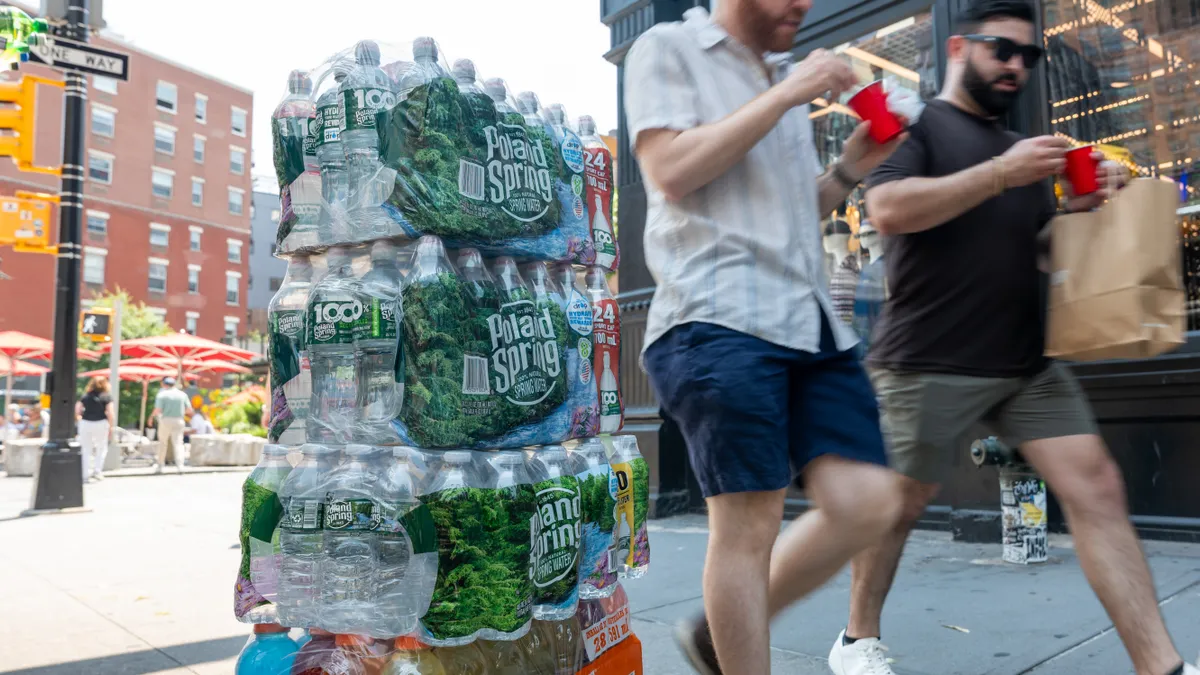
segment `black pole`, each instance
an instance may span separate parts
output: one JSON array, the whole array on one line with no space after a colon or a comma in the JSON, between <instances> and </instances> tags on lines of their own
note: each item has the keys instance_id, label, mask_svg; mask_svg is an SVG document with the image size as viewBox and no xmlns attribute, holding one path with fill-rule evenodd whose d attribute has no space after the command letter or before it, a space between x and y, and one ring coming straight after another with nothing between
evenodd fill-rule
<instances>
[{"instance_id":1,"label":"black pole","mask_svg":"<svg viewBox=\"0 0 1200 675\"><path fill-rule=\"evenodd\" d=\"M82 457L76 440L75 407L78 327L80 303L81 246L85 108L87 93L85 77L79 72L67 70L65 76L64 125L59 237L55 300L54 350L50 386L51 404L48 440L43 449L32 504L33 510L83 507ZM81 42L88 42L89 0L68 0L64 37Z\"/></svg>"}]
</instances>

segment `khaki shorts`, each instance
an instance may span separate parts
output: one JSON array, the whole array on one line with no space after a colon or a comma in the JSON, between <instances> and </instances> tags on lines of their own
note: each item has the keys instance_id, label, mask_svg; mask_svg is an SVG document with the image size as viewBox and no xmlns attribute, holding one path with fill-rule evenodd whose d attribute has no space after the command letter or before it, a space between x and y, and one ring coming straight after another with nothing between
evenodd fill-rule
<instances>
[{"instance_id":1,"label":"khaki shorts","mask_svg":"<svg viewBox=\"0 0 1200 675\"><path fill-rule=\"evenodd\" d=\"M925 483L941 483L953 466L967 457L972 438L967 435L977 424L983 424L1012 447L1032 440L1098 433L1090 407L1074 376L1061 363L1053 362L1043 372L1028 378L997 378L873 369L870 373L882 410L882 423L888 442L891 466L898 472Z\"/></svg>"}]
</instances>

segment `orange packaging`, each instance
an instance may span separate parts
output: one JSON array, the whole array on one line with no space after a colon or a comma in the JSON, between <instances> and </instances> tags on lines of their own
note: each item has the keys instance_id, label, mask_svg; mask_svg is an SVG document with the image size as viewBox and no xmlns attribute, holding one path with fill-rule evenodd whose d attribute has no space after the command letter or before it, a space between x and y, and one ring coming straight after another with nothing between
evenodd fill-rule
<instances>
[{"instance_id":1,"label":"orange packaging","mask_svg":"<svg viewBox=\"0 0 1200 675\"><path fill-rule=\"evenodd\" d=\"M631 635L619 644L608 651L596 661L579 671L579 675L643 675L642 648L640 641L635 635Z\"/></svg>"}]
</instances>

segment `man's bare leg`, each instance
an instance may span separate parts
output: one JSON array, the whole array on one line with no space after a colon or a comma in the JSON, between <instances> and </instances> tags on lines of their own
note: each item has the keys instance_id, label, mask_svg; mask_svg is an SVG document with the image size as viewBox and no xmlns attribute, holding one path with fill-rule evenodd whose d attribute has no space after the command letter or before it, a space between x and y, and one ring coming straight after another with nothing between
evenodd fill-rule
<instances>
[{"instance_id":1,"label":"man's bare leg","mask_svg":"<svg viewBox=\"0 0 1200 675\"><path fill-rule=\"evenodd\" d=\"M1125 488L1121 474L1100 437L1093 435L1076 435L1028 442L1021 447L1022 454L1045 480L1060 502L1075 543L1075 548L1085 575L1112 621L1129 654L1138 675L1166 675L1183 661L1169 637L1158 605L1155 587L1138 538L1129 520Z\"/></svg>"},{"instance_id":2,"label":"man's bare leg","mask_svg":"<svg viewBox=\"0 0 1200 675\"><path fill-rule=\"evenodd\" d=\"M805 470L805 490L816 506L785 529L775 547L770 567L769 613L772 618L828 581L857 553L893 529L900 515L900 476L885 468L829 455L814 460Z\"/></svg>"},{"instance_id":3,"label":"man's bare leg","mask_svg":"<svg viewBox=\"0 0 1200 675\"><path fill-rule=\"evenodd\" d=\"M899 477L903 492L903 509L897 525L876 544L859 553L852 562L850 611L846 632L847 636L853 638L881 637L881 614L887 596L893 584L907 539L929 502L936 496L939 486L919 483L907 477Z\"/></svg>"},{"instance_id":4,"label":"man's bare leg","mask_svg":"<svg viewBox=\"0 0 1200 675\"><path fill-rule=\"evenodd\" d=\"M767 675L770 671L768 605L767 599L771 552L782 521L785 490L773 492L734 493L719 495L708 499L710 535L703 580L704 603L715 648L723 675Z\"/></svg>"}]
</instances>

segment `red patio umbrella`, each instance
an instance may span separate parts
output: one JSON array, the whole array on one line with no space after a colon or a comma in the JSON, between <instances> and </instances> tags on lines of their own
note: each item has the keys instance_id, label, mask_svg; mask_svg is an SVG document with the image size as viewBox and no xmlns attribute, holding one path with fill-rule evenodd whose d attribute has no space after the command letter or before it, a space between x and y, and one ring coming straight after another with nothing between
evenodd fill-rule
<instances>
[{"instance_id":1,"label":"red patio umbrella","mask_svg":"<svg viewBox=\"0 0 1200 675\"><path fill-rule=\"evenodd\" d=\"M166 335L128 340L121 343L121 355L125 357L138 358L172 358L181 362L186 359L243 362L251 361L260 355L253 352L185 333L172 333ZM111 350L111 345L103 345L101 351Z\"/></svg>"},{"instance_id":2,"label":"red patio umbrella","mask_svg":"<svg viewBox=\"0 0 1200 675\"><path fill-rule=\"evenodd\" d=\"M120 380L141 382L143 386L140 421L140 430L144 435L146 410L148 391L148 382L158 380L168 377L177 377L178 373L174 370L154 367L133 365L127 366L122 365L118 370ZM80 378L110 375L110 369L99 369L78 374ZM183 378L192 380L199 379L196 374L184 373Z\"/></svg>"},{"instance_id":3,"label":"red patio umbrella","mask_svg":"<svg viewBox=\"0 0 1200 675\"><path fill-rule=\"evenodd\" d=\"M220 360L204 360L191 358L179 359L168 357L125 358L118 363L121 368L134 365L173 369L182 366L187 372L231 373L244 374L253 372L249 368L232 362Z\"/></svg>"},{"instance_id":4,"label":"red patio umbrella","mask_svg":"<svg viewBox=\"0 0 1200 675\"><path fill-rule=\"evenodd\" d=\"M0 352L0 374L9 375L14 375L19 377L26 376L39 376L50 372L49 368L17 359L11 359Z\"/></svg>"}]
</instances>

